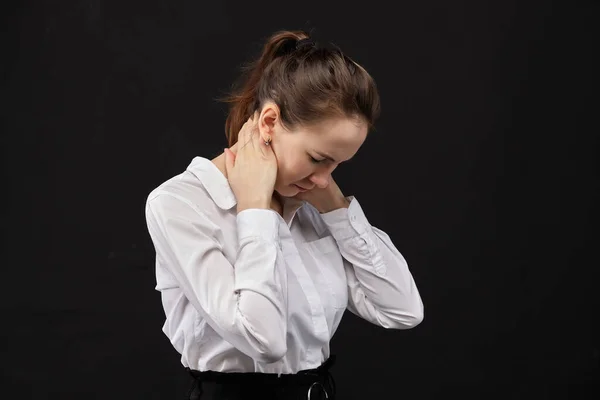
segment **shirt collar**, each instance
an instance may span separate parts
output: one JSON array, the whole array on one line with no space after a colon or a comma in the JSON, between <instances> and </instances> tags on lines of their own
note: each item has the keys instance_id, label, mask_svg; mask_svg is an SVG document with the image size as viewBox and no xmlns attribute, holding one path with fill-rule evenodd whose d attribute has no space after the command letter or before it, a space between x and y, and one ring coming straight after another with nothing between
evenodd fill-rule
<instances>
[{"instance_id":1,"label":"shirt collar","mask_svg":"<svg viewBox=\"0 0 600 400\"><path fill-rule=\"evenodd\" d=\"M237 200L231 188L227 179L219 169L212 161L200 156L195 156L187 168L187 170L196 176L201 182L214 202L223 210L229 210L237 204ZM304 201L293 198L283 198L284 205L284 210L293 213L304 204Z\"/></svg>"},{"instance_id":2,"label":"shirt collar","mask_svg":"<svg viewBox=\"0 0 600 400\"><path fill-rule=\"evenodd\" d=\"M187 168L187 170L196 176L201 182L214 202L222 209L227 210L233 207L238 203L227 179L214 163L212 161L202 157L195 156Z\"/></svg>"}]
</instances>

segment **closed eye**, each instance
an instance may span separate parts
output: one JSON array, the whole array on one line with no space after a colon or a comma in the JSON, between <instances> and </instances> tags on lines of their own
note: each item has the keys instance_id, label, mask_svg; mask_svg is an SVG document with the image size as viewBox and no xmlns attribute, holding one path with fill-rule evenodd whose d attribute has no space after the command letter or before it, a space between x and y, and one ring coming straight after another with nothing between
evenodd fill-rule
<instances>
[{"instance_id":1,"label":"closed eye","mask_svg":"<svg viewBox=\"0 0 600 400\"><path fill-rule=\"evenodd\" d=\"M326 159L315 159L314 157L310 156L311 162L316 163L314 164L320 163L324 161L326 161Z\"/></svg>"}]
</instances>

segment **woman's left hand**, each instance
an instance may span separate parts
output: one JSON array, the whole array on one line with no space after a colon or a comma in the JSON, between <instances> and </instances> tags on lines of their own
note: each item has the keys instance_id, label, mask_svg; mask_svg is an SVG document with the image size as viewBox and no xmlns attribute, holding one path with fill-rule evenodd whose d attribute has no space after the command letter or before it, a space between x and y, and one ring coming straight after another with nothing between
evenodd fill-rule
<instances>
[{"instance_id":1,"label":"woman's left hand","mask_svg":"<svg viewBox=\"0 0 600 400\"><path fill-rule=\"evenodd\" d=\"M321 213L325 213L340 208L347 208L349 204L339 187L331 175L329 175L329 182L326 188L320 188L316 186L312 189L308 191L298 193L295 198L309 202L312 205Z\"/></svg>"}]
</instances>

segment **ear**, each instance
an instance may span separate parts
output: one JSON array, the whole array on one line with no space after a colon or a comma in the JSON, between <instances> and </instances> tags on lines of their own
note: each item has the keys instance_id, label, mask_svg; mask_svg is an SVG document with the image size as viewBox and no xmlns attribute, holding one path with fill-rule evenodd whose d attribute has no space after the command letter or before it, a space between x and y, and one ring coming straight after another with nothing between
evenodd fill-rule
<instances>
[{"instance_id":1,"label":"ear","mask_svg":"<svg viewBox=\"0 0 600 400\"><path fill-rule=\"evenodd\" d=\"M260 131L262 137L271 136L275 133L277 125L280 125L280 109L275 103L271 102L266 102L261 111L259 117L258 123L258 127Z\"/></svg>"}]
</instances>

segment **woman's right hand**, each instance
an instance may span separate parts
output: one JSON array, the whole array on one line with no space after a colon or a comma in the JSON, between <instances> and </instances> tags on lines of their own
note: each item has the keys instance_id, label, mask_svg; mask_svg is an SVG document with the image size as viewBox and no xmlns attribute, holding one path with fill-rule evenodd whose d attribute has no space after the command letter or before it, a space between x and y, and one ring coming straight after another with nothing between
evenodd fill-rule
<instances>
[{"instance_id":1,"label":"woman's right hand","mask_svg":"<svg viewBox=\"0 0 600 400\"><path fill-rule=\"evenodd\" d=\"M247 208L262 208L269 209L277 175L277 160L270 145L266 145L260 134L258 127L258 114L254 113L243 125L238 135L238 140L235 146L236 154L230 148L225 149L225 164L228 180L237 200L237 209L238 213Z\"/></svg>"}]
</instances>

